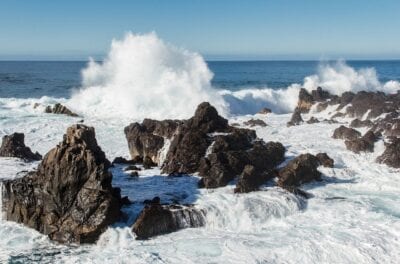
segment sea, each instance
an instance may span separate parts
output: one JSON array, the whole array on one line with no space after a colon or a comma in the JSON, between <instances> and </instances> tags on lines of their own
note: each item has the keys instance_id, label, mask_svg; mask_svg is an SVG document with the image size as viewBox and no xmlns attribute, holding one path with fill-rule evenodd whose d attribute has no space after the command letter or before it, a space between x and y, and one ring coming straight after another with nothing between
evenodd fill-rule
<instances>
[{"instance_id":1,"label":"sea","mask_svg":"<svg viewBox=\"0 0 400 264\"><path fill-rule=\"evenodd\" d=\"M375 153L354 154L346 149L344 143L330 137L339 124L322 123L292 127L285 126L296 106L299 89L303 87L310 91L320 86L334 94L350 91L369 90L395 94L400 88L400 60L376 61L206 61L200 54L171 46L153 35L129 36L116 42L102 61L0 61L0 136L16 132L24 132L26 145L43 155L60 142L68 126L81 121L95 128L97 141L110 160L118 156L130 157L123 131L125 126L148 117L157 119L172 118L190 118L201 101L209 101L232 123L238 123L245 127L243 122L252 118L261 119L267 123L267 127L254 127L258 137L268 141L280 141L286 148L286 162L300 154L325 152L336 161L334 168L319 167L323 180L302 186L311 196L310 200L299 197L277 187L273 180L257 191L246 194L234 194L234 182L225 187L211 190L197 188L198 176L168 177L161 174L159 168L141 171L137 180L124 173L123 166L111 168L114 186L119 186L134 204L122 208L128 217L108 228L95 245L63 245L52 242L45 236L20 224L7 221L0 215L0 263L398 263L400 256L400 171L375 162L376 157L384 151L384 139L375 143ZM158 195L163 203L179 200L194 204L206 211L206 226L199 228L191 228L145 240L136 240L130 228L143 206L140 202ZM14 158L0 158L0 180L19 178L37 167L38 162L27 163ZM58 102L62 103L81 116L75 117L44 113L44 107ZM321 119L330 117L332 108L322 112L303 115L306 121L311 115ZM256 114L263 107L269 107L273 113L266 115ZM352 119L342 118L339 123L348 124Z\"/></svg>"}]
</instances>

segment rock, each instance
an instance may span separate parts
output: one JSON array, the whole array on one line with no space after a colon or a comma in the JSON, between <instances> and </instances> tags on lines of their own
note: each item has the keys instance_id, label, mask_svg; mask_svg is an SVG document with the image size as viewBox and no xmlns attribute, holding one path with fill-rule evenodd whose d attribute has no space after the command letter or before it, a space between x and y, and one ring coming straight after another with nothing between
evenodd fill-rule
<instances>
[{"instance_id":1,"label":"rock","mask_svg":"<svg viewBox=\"0 0 400 264\"><path fill-rule=\"evenodd\" d=\"M298 103L296 109L297 109L299 113L308 113L314 103L315 102L313 97L306 89L302 88L301 89L299 93Z\"/></svg>"},{"instance_id":2,"label":"rock","mask_svg":"<svg viewBox=\"0 0 400 264\"><path fill-rule=\"evenodd\" d=\"M345 117L346 114L345 113L337 112L330 118L333 119L340 117L339 118Z\"/></svg>"},{"instance_id":3,"label":"rock","mask_svg":"<svg viewBox=\"0 0 400 264\"><path fill-rule=\"evenodd\" d=\"M272 112L271 109L267 108L263 108L256 114L268 114Z\"/></svg>"},{"instance_id":4,"label":"rock","mask_svg":"<svg viewBox=\"0 0 400 264\"><path fill-rule=\"evenodd\" d=\"M150 169L153 167L157 166L157 164L153 162L153 161L149 156L145 156L144 160L143 161L143 167L145 170Z\"/></svg>"},{"instance_id":5,"label":"rock","mask_svg":"<svg viewBox=\"0 0 400 264\"><path fill-rule=\"evenodd\" d=\"M290 121L287 124L288 127L292 126L296 126L299 125L304 122L301 116L301 112L297 109L296 108L292 116Z\"/></svg>"},{"instance_id":6,"label":"rock","mask_svg":"<svg viewBox=\"0 0 400 264\"><path fill-rule=\"evenodd\" d=\"M132 173L131 171L129 175L132 177L138 177L139 175L138 171L132 171Z\"/></svg>"},{"instance_id":7,"label":"rock","mask_svg":"<svg viewBox=\"0 0 400 264\"><path fill-rule=\"evenodd\" d=\"M319 123L320 122L317 118L313 117L312 117L307 121L305 122L309 124Z\"/></svg>"},{"instance_id":8,"label":"rock","mask_svg":"<svg viewBox=\"0 0 400 264\"><path fill-rule=\"evenodd\" d=\"M256 126L265 127L268 125L262 120L260 119L251 119L249 120L244 122L244 125L252 127Z\"/></svg>"},{"instance_id":9,"label":"rock","mask_svg":"<svg viewBox=\"0 0 400 264\"><path fill-rule=\"evenodd\" d=\"M59 103L58 103L53 106L54 107L48 106L45 109L45 113L62 114L74 117L78 117L80 115L78 115L63 105Z\"/></svg>"},{"instance_id":10,"label":"rock","mask_svg":"<svg viewBox=\"0 0 400 264\"><path fill-rule=\"evenodd\" d=\"M147 239L151 237L169 233L185 228L191 228L204 226L205 220L204 211L197 209L192 205L161 205L153 202L150 206L146 206L139 215L132 228L132 230L136 235L136 239Z\"/></svg>"},{"instance_id":11,"label":"rock","mask_svg":"<svg viewBox=\"0 0 400 264\"><path fill-rule=\"evenodd\" d=\"M126 167L125 166L124 171L133 171L134 170L139 171L142 169L134 165L130 165Z\"/></svg>"},{"instance_id":12,"label":"rock","mask_svg":"<svg viewBox=\"0 0 400 264\"><path fill-rule=\"evenodd\" d=\"M257 170L254 166L250 165L246 165L243 170L242 174L240 176L237 184L235 189L234 190L235 193L246 193L258 190L259 187L267 181L271 179L275 176L275 174L270 172L270 173Z\"/></svg>"},{"instance_id":13,"label":"rock","mask_svg":"<svg viewBox=\"0 0 400 264\"><path fill-rule=\"evenodd\" d=\"M39 152L33 153L29 147L25 146L24 139L24 134L22 133L14 133L12 134L3 136L2 141L2 143L0 149L0 157L14 157L22 159L28 161L32 161L39 160L43 157L38 153Z\"/></svg>"},{"instance_id":14,"label":"rock","mask_svg":"<svg viewBox=\"0 0 400 264\"><path fill-rule=\"evenodd\" d=\"M40 103L34 103L33 108L34 109L38 108L40 105Z\"/></svg>"},{"instance_id":15,"label":"rock","mask_svg":"<svg viewBox=\"0 0 400 264\"><path fill-rule=\"evenodd\" d=\"M317 112L321 112L327 109L327 108L329 104L329 102L321 102L317 104L316 109Z\"/></svg>"},{"instance_id":16,"label":"rock","mask_svg":"<svg viewBox=\"0 0 400 264\"><path fill-rule=\"evenodd\" d=\"M62 141L45 155L37 170L28 174L22 178L6 181L3 186L3 206L6 212L6 220L14 221L35 229L52 239L62 243L94 243L105 229L119 219L121 203L120 189L111 187L112 175L108 170L110 163L106 158L104 153L98 145L95 136L94 128L78 124L69 127Z\"/></svg>"},{"instance_id":17,"label":"rock","mask_svg":"<svg viewBox=\"0 0 400 264\"><path fill-rule=\"evenodd\" d=\"M374 144L378 139L378 135L371 131L368 131L363 137L345 141L346 148L351 151L356 153L365 152L373 152L374 150Z\"/></svg>"},{"instance_id":18,"label":"rock","mask_svg":"<svg viewBox=\"0 0 400 264\"><path fill-rule=\"evenodd\" d=\"M367 120L360 121L362 120L359 119L355 119L350 123L350 127L355 128L367 127L371 127L373 126L373 122L367 119Z\"/></svg>"},{"instance_id":19,"label":"rock","mask_svg":"<svg viewBox=\"0 0 400 264\"><path fill-rule=\"evenodd\" d=\"M377 158L377 162L386 164L387 165L394 168L400 168L400 138L393 138L391 142L387 144L385 150L382 155L381 155Z\"/></svg>"},{"instance_id":20,"label":"rock","mask_svg":"<svg viewBox=\"0 0 400 264\"><path fill-rule=\"evenodd\" d=\"M321 173L316 169L320 164L320 162L316 156L309 154L302 154L297 157L289 162L286 166L279 171L279 176L278 185L284 188L288 186L299 186L303 183L306 183L314 180L321 181Z\"/></svg>"},{"instance_id":21,"label":"rock","mask_svg":"<svg viewBox=\"0 0 400 264\"><path fill-rule=\"evenodd\" d=\"M128 160L122 157L116 157L112 162L112 164L123 164L132 165L137 163L136 161L132 160Z\"/></svg>"},{"instance_id":22,"label":"rock","mask_svg":"<svg viewBox=\"0 0 400 264\"><path fill-rule=\"evenodd\" d=\"M320 87L317 87L317 89L311 91L311 95L313 99L313 101L320 102L322 102L332 98L332 96L329 92L325 91Z\"/></svg>"},{"instance_id":23,"label":"rock","mask_svg":"<svg viewBox=\"0 0 400 264\"><path fill-rule=\"evenodd\" d=\"M316 157L319 161L320 164L325 167L333 168L334 166L334 160L331 158L325 153L318 153L316 156Z\"/></svg>"},{"instance_id":24,"label":"rock","mask_svg":"<svg viewBox=\"0 0 400 264\"><path fill-rule=\"evenodd\" d=\"M361 133L358 131L354 129L345 127L346 126L341 125L339 128L335 129L332 137L335 139L352 140L356 139L360 137L361 137Z\"/></svg>"}]
</instances>

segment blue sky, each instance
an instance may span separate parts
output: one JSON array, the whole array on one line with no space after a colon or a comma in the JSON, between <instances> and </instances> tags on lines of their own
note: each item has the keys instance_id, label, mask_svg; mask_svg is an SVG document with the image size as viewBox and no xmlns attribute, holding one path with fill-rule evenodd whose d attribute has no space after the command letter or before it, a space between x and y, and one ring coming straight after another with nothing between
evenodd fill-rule
<instances>
[{"instance_id":1,"label":"blue sky","mask_svg":"<svg viewBox=\"0 0 400 264\"><path fill-rule=\"evenodd\" d=\"M130 31L140 33L155 31L161 38L176 45L202 53L208 59L333 59L337 58L354 59L400 59L400 0L337 0L333 1L315 0L255 0L251 1L223 0L125 0L113 1L93 0L69 1L49 0L32 1L12 0L0 0L0 59L85 59L89 56L101 57L107 52L112 38L122 38L125 32Z\"/></svg>"}]
</instances>

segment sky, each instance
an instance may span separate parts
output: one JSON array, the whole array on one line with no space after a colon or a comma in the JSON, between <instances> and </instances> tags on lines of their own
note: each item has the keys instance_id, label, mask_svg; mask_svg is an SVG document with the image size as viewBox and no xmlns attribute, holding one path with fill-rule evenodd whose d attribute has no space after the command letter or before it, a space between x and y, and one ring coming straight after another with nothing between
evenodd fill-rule
<instances>
[{"instance_id":1,"label":"sky","mask_svg":"<svg viewBox=\"0 0 400 264\"><path fill-rule=\"evenodd\" d=\"M177 46L202 53L209 60L251 59L264 60L287 59L293 60L310 59L400 59L400 0L394 0L246 0L116 0L112 1L98 0L39 0L35 1L11 0L0 0L0 60L72 59L86 59L90 56L100 59L106 54L113 38L120 39L127 32L139 33L156 32L162 39Z\"/></svg>"}]
</instances>

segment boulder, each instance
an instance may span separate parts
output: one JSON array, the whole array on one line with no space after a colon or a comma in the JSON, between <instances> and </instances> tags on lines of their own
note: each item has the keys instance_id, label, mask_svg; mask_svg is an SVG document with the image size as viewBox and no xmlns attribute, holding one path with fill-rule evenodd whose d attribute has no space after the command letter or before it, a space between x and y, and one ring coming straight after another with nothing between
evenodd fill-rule
<instances>
[{"instance_id":1,"label":"boulder","mask_svg":"<svg viewBox=\"0 0 400 264\"><path fill-rule=\"evenodd\" d=\"M128 160L122 157L116 157L112 162L112 164L120 164L133 165L137 163L135 160Z\"/></svg>"},{"instance_id":2,"label":"boulder","mask_svg":"<svg viewBox=\"0 0 400 264\"><path fill-rule=\"evenodd\" d=\"M293 114L292 115L291 119L287 124L288 127L292 126L296 126L299 125L304 122L301 115L301 111L300 110L296 108Z\"/></svg>"},{"instance_id":3,"label":"boulder","mask_svg":"<svg viewBox=\"0 0 400 264\"><path fill-rule=\"evenodd\" d=\"M0 149L0 157L14 157L22 159L28 161L32 161L39 160L43 157L38 153L39 152L33 153L29 147L25 146L24 139L24 134L22 133L14 133L12 134L3 136L2 141L2 143Z\"/></svg>"},{"instance_id":4,"label":"boulder","mask_svg":"<svg viewBox=\"0 0 400 264\"><path fill-rule=\"evenodd\" d=\"M45 113L60 114L62 114L74 117L78 117L79 115L73 112L65 106L59 103L58 103L53 106L54 107L48 106L45 109Z\"/></svg>"},{"instance_id":5,"label":"boulder","mask_svg":"<svg viewBox=\"0 0 400 264\"><path fill-rule=\"evenodd\" d=\"M368 120L365 120L361 121L361 120L357 118L351 121L353 122L350 123L350 127L355 128L367 127L371 127L373 126L373 122L367 119Z\"/></svg>"},{"instance_id":6,"label":"boulder","mask_svg":"<svg viewBox=\"0 0 400 264\"><path fill-rule=\"evenodd\" d=\"M391 142L387 144L385 150L382 155L381 155L377 158L377 162L386 164L387 165L394 168L400 168L400 138L393 138Z\"/></svg>"},{"instance_id":7,"label":"boulder","mask_svg":"<svg viewBox=\"0 0 400 264\"><path fill-rule=\"evenodd\" d=\"M334 160L331 158L325 153L318 153L316 156L316 157L319 161L320 164L325 167L333 168L334 166Z\"/></svg>"},{"instance_id":8,"label":"boulder","mask_svg":"<svg viewBox=\"0 0 400 264\"><path fill-rule=\"evenodd\" d=\"M241 174L234 190L235 193L246 193L258 190L259 187L266 182L274 177L275 177L275 175L272 171L270 172L263 171L257 170L255 166L250 165L246 165L243 170Z\"/></svg>"},{"instance_id":9,"label":"boulder","mask_svg":"<svg viewBox=\"0 0 400 264\"><path fill-rule=\"evenodd\" d=\"M356 153L365 152L373 152L374 150L374 143L378 140L379 136L373 132L372 131L368 131L363 137L345 141L346 148L351 151Z\"/></svg>"},{"instance_id":10,"label":"boulder","mask_svg":"<svg viewBox=\"0 0 400 264\"><path fill-rule=\"evenodd\" d=\"M106 158L104 153L98 145L95 136L94 128L79 124L69 127L62 141L45 155L37 170L28 174L22 178L7 181L3 183L3 204L7 220L22 223L27 226L33 228L46 235L51 239L63 243L94 243L107 227L118 220L121 214L120 208L122 204L119 188L113 188L111 184L112 180L112 175L108 170L110 163Z\"/></svg>"},{"instance_id":11,"label":"boulder","mask_svg":"<svg viewBox=\"0 0 400 264\"><path fill-rule=\"evenodd\" d=\"M321 181L321 173L317 169L320 164L319 160L316 156L309 154L302 154L297 157L289 162L286 166L281 169L278 174L279 179L278 181L278 185L284 188L288 186L299 186L304 183L310 182L314 180Z\"/></svg>"},{"instance_id":12,"label":"boulder","mask_svg":"<svg viewBox=\"0 0 400 264\"><path fill-rule=\"evenodd\" d=\"M205 214L203 210L197 209L192 205L179 205L175 204L171 205L162 205L153 199L150 205L144 207L134 224L132 230L136 235L136 239L147 239L152 237L177 231L184 228L191 228L204 226L205 222Z\"/></svg>"},{"instance_id":13,"label":"boulder","mask_svg":"<svg viewBox=\"0 0 400 264\"><path fill-rule=\"evenodd\" d=\"M307 121L305 122L308 124L312 124L321 122L317 119L318 118L312 117Z\"/></svg>"},{"instance_id":14,"label":"boulder","mask_svg":"<svg viewBox=\"0 0 400 264\"><path fill-rule=\"evenodd\" d=\"M244 122L244 125L252 127L256 126L265 127L268 125L262 120L260 119L251 119L249 120Z\"/></svg>"},{"instance_id":15,"label":"boulder","mask_svg":"<svg viewBox=\"0 0 400 264\"><path fill-rule=\"evenodd\" d=\"M356 139L360 137L361 137L361 133L358 131L352 128L344 127L346 126L341 125L339 128L335 129L332 137L335 139L352 140Z\"/></svg>"},{"instance_id":16,"label":"boulder","mask_svg":"<svg viewBox=\"0 0 400 264\"><path fill-rule=\"evenodd\" d=\"M299 91L298 103L296 109L297 109L299 113L308 113L314 103L315 102L313 97L305 88L301 88L300 93Z\"/></svg>"}]
</instances>

